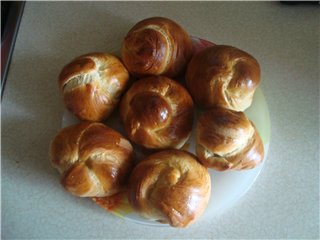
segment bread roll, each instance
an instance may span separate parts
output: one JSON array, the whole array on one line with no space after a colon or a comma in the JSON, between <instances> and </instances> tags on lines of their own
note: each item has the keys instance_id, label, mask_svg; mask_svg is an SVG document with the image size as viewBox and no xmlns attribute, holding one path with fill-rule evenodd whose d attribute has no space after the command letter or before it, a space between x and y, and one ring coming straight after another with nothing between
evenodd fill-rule
<instances>
[{"instance_id":1,"label":"bread roll","mask_svg":"<svg viewBox=\"0 0 320 240\"><path fill-rule=\"evenodd\" d=\"M59 76L59 83L60 89L63 94L64 101L67 108L79 118L82 120L95 121L101 121L107 118L115 108L119 101L121 93L125 90L129 77L127 70L117 58L111 55L103 53L91 53L76 58L64 67Z\"/></svg>"},{"instance_id":2,"label":"bread roll","mask_svg":"<svg viewBox=\"0 0 320 240\"><path fill-rule=\"evenodd\" d=\"M61 183L65 189L74 195L81 197L100 197L109 196L118 192L121 190L131 169L132 165L133 150L131 144L119 133L101 123L94 123L85 122L67 127L63 129L56 135L51 144L50 150L51 164L62 174Z\"/></svg>"},{"instance_id":3,"label":"bread roll","mask_svg":"<svg viewBox=\"0 0 320 240\"><path fill-rule=\"evenodd\" d=\"M136 143L150 149L179 148L188 140L192 129L193 117L193 101L187 90L175 81L162 76L153 76L136 81L126 93L123 98L120 105L120 114L129 138Z\"/></svg>"},{"instance_id":4,"label":"bread roll","mask_svg":"<svg viewBox=\"0 0 320 240\"><path fill-rule=\"evenodd\" d=\"M138 22L128 33L123 42L121 51L122 53L122 59L128 70L132 74L139 77L150 75L162 75L170 77L176 76L185 68L191 57L193 52L192 43L191 39L188 34L183 28L173 21L169 19L160 17L152 17Z\"/></svg>"},{"instance_id":5,"label":"bread roll","mask_svg":"<svg viewBox=\"0 0 320 240\"><path fill-rule=\"evenodd\" d=\"M211 190L211 183L209 174L206 168L199 163L194 156L187 152L179 150L165 150L151 155L136 165L130 176L128 190L128 199L133 208L146 218L156 220L163 223L168 223L174 227L185 227L197 220L204 211L209 201Z\"/></svg>"},{"instance_id":6,"label":"bread roll","mask_svg":"<svg viewBox=\"0 0 320 240\"><path fill-rule=\"evenodd\" d=\"M254 93L260 81L260 68L256 59L247 53L234 47L222 45L215 45L204 50L194 55L188 66L186 74L186 79L187 87L194 100L200 107L207 108L215 106L222 107L237 111L243 111L248 108L251 104Z\"/></svg>"},{"instance_id":7,"label":"bread roll","mask_svg":"<svg viewBox=\"0 0 320 240\"><path fill-rule=\"evenodd\" d=\"M201 162L207 167L222 171L230 169L234 169L238 170L254 168L258 164L262 162L264 158L264 146L257 130L252 122L247 118L243 112L238 112L222 108L215 107L203 113L198 119L196 130L196 153Z\"/></svg>"}]
</instances>

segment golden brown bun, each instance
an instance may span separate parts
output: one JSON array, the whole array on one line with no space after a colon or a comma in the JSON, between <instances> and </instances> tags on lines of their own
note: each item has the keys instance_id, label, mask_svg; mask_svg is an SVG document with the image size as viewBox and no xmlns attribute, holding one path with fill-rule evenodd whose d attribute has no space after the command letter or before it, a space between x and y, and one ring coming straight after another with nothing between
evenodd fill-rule
<instances>
[{"instance_id":1,"label":"golden brown bun","mask_svg":"<svg viewBox=\"0 0 320 240\"><path fill-rule=\"evenodd\" d=\"M123 98L120 105L120 114L125 126L125 129L130 139L136 143L150 149L179 148L188 140L192 129L193 117L193 101L187 90L175 81L162 76L153 76L136 81L126 93Z\"/></svg>"},{"instance_id":2,"label":"golden brown bun","mask_svg":"<svg viewBox=\"0 0 320 240\"><path fill-rule=\"evenodd\" d=\"M103 53L91 53L76 58L64 67L59 76L59 87L63 94L65 104L67 108L79 118L83 120L94 121L101 121L107 118L111 113L118 103L122 92L124 91L128 81L129 75L126 69L120 61L115 57L111 55Z\"/></svg>"},{"instance_id":3,"label":"golden brown bun","mask_svg":"<svg viewBox=\"0 0 320 240\"><path fill-rule=\"evenodd\" d=\"M207 108L215 106L223 107L237 111L243 111L251 105L253 95L260 81L260 68L256 59L247 53L234 47L221 45L215 45L204 50L194 55L188 66L186 74L186 79L187 87L196 103L201 107Z\"/></svg>"},{"instance_id":4,"label":"golden brown bun","mask_svg":"<svg viewBox=\"0 0 320 240\"><path fill-rule=\"evenodd\" d=\"M207 169L198 162L194 156L187 152L179 150L165 150L151 155L136 165L130 176L128 191L128 199L133 208L137 210L141 215L147 218L157 220L163 223L168 223L172 226L177 227L185 227L197 219L204 211L209 201L211 190L211 185L210 176Z\"/></svg>"},{"instance_id":5,"label":"golden brown bun","mask_svg":"<svg viewBox=\"0 0 320 240\"><path fill-rule=\"evenodd\" d=\"M150 75L162 75L170 77L176 76L178 74L185 68L191 57L193 52L192 42L187 32L183 28L173 21L169 19L160 17L152 17L138 22L128 33L123 42L121 51L122 53L122 59L128 70L132 74L139 77Z\"/></svg>"},{"instance_id":6,"label":"golden brown bun","mask_svg":"<svg viewBox=\"0 0 320 240\"><path fill-rule=\"evenodd\" d=\"M119 133L101 123L94 123L84 122L64 128L56 135L51 144L50 153L52 165L62 174L61 182L64 188L76 196L85 197L98 197L109 196L121 190L131 169L132 165L133 150L131 144Z\"/></svg>"},{"instance_id":7,"label":"golden brown bun","mask_svg":"<svg viewBox=\"0 0 320 240\"><path fill-rule=\"evenodd\" d=\"M264 155L264 146L257 130L251 121L247 118L243 112L238 112L216 107L205 112L199 117L196 128L197 134L197 139L196 152L199 159L206 166L221 171L232 169L237 169L237 170L254 168L258 164L263 161Z\"/></svg>"}]
</instances>

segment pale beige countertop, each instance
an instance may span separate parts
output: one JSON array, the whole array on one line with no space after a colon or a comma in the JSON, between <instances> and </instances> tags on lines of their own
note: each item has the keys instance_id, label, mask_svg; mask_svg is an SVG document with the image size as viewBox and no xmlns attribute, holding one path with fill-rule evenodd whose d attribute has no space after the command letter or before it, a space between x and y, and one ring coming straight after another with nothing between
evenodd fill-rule
<instances>
[{"instance_id":1,"label":"pale beige countertop","mask_svg":"<svg viewBox=\"0 0 320 240\"><path fill-rule=\"evenodd\" d=\"M2 179L2 238L57 238L111 238L252 238L319 238L319 13L319 7L302 5L290 6L273 2L92 2L27 2L17 39L2 103ZM61 120L64 108L57 84L57 77L63 65L74 57L88 52L103 51L118 54L122 39L132 25L141 19L153 16L162 16L171 18L181 24L192 35L207 39L216 43L232 45L247 51L257 58L262 68L261 88L268 102L271 120L271 142L267 161L258 179L246 195L221 215L200 221L186 229L151 227L130 223L105 212L88 200L73 197L65 193L58 181L59 175L49 164L48 155L49 142L61 127Z\"/></svg>"}]
</instances>

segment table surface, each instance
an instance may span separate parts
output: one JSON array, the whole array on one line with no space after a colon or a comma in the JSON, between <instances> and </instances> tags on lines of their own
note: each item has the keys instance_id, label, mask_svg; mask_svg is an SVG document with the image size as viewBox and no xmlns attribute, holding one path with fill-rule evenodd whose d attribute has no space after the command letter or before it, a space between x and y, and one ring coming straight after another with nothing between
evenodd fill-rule
<instances>
[{"instance_id":1,"label":"table surface","mask_svg":"<svg viewBox=\"0 0 320 240\"><path fill-rule=\"evenodd\" d=\"M319 233L319 12L319 7L307 5L285 5L277 2L96 2L27 2L17 39L2 103L2 215L2 238L111 238L307 238L319 238ZM152 16L170 17L183 26L190 34L221 44L232 45L249 52L258 59L262 69L261 88L268 102L271 120L271 142L267 161L261 174L249 192L233 206L218 216L197 222L186 229L151 227L130 223L105 212L88 199L77 198L65 193L59 183L59 174L51 167L48 157L49 142L61 127L61 119L64 107L57 85L57 77L62 67L74 57L88 52L101 51L118 55L122 39L133 24L140 20Z\"/></svg>"}]
</instances>

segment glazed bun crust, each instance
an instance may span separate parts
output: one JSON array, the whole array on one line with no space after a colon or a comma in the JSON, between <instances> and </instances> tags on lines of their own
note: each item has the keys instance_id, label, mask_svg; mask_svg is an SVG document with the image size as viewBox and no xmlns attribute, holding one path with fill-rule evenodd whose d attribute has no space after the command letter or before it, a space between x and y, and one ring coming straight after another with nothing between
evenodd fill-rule
<instances>
[{"instance_id":1,"label":"glazed bun crust","mask_svg":"<svg viewBox=\"0 0 320 240\"><path fill-rule=\"evenodd\" d=\"M107 118L112 112L119 102L121 93L125 90L129 77L129 73L119 59L111 55L103 53L91 53L76 58L73 60L63 68L59 76L59 86L63 96L66 107L81 120L94 121L101 121Z\"/></svg>"},{"instance_id":2,"label":"glazed bun crust","mask_svg":"<svg viewBox=\"0 0 320 240\"><path fill-rule=\"evenodd\" d=\"M138 22L128 33L123 42L121 51L122 53L122 59L128 70L132 74L139 77L154 75L162 75L170 77L176 76L184 70L191 57L193 52L192 41L188 34L183 28L173 21L169 19L161 17L152 17Z\"/></svg>"},{"instance_id":3,"label":"glazed bun crust","mask_svg":"<svg viewBox=\"0 0 320 240\"><path fill-rule=\"evenodd\" d=\"M50 152L51 164L62 174L61 183L65 189L74 195L82 197L100 197L109 196L118 192L122 189L132 167L133 150L131 144L119 133L101 123L94 123L85 122L67 127L61 130L55 137L51 143Z\"/></svg>"},{"instance_id":4,"label":"glazed bun crust","mask_svg":"<svg viewBox=\"0 0 320 240\"><path fill-rule=\"evenodd\" d=\"M197 133L196 146L196 152L199 159L206 166L221 171L232 169L240 170L253 168L264 160L264 146L257 130L252 122L247 118L243 112L238 112L216 107L205 112L199 117L196 128Z\"/></svg>"},{"instance_id":5,"label":"glazed bun crust","mask_svg":"<svg viewBox=\"0 0 320 240\"><path fill-rule=\"evenodd\" d=\"M177 227L186 227L197 219L204 211L209 201L211 190L211 183L210 176L206 168L199 163L193 155L187 152L179 150L165 150L151 155L136 165L130 177L128 191L128 199L133 208L139 212L143 216L147 218L157 220L163 223L168 223L172 226Z\"/></svg>"},{"instance_id":6,"label":"glazed bun crust","mask_svg":"<svg viewBox=\"0 0 320 240\"><path fill-rule=\"evenodd\" d=\"M204 50L194 55L189 64L187 69L186 78L187 87L195 102L201 107L208 108L216 106L238 111L243 111L251 105L254 92L259 84L260 80L260 67L256 59L249 54L241 50L234 47L222 45L215 45Z\"/></svg>"},{"instance_id":7,"label":"glazed bun crust","mask_svg":"<svg viewBox=\"0 0 320 240\"><path fill-rule=\"evenodd\" d=\"M193 121L193 101L187 90L175 81L162 76L153 76L136 81L126 93L123 98L120 105L120 114L129 138L136 143L150 149L179 148L187 141L191 133Z\"/></svg>"}]
</instances>

